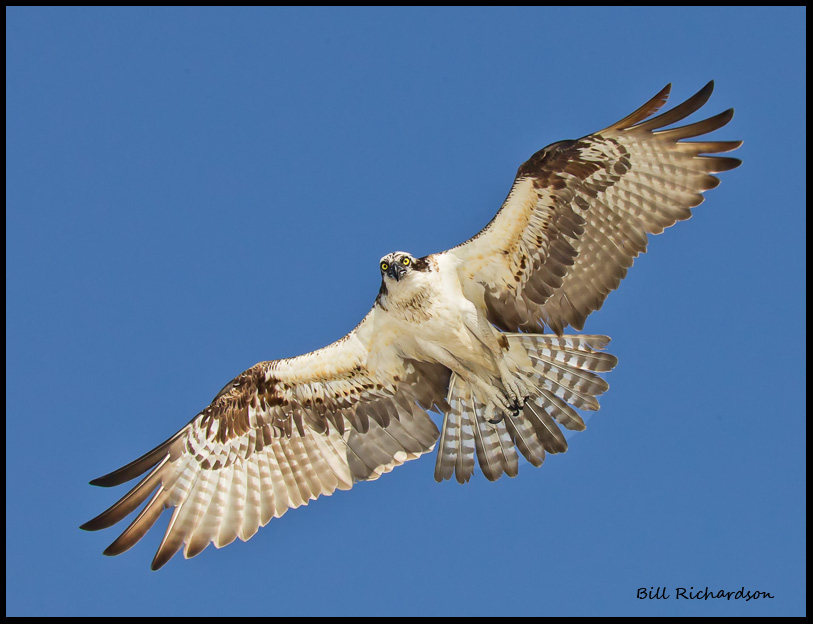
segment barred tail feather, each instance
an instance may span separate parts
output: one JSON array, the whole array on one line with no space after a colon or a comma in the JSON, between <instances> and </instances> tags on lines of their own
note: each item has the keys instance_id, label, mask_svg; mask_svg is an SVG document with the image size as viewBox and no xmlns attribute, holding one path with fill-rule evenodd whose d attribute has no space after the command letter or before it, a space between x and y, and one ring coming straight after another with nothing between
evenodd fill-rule
<instances>
[{"instance_id":1,"label":"barred tail feather","mask_svg":"<svg viewBox=\"0 0 813 624\"><path fill-rule=\"evenodd\" d=\"M485 410L468 383L453 374L447 399L451 409L445 414L435 471L436 481L451 479L453 474L460 483L467 482L473 473L475 455L486 478L493 481L506 474L512 477L517 475L517 450L534 466L542 466L546 453L559 453L567 451L567 443L559 425L569 430L585 430L585 422L574 408L594 411L599 409L597 398L610 387L597 373L609 372L617 364L617 358L601 350L611 341L608 337L595 335L571 335L565 336L506 333L509 343L509 359L514 361L532 393L521 412L506 416L496 425L489 423L484 417Z\"/></svg>"},{"instance_id":2,"label":"barred tail feather","mask_svg":"<svg viewBox=\"0 0 813 624\"><path fill-rule=\"evenodd\" d=\"M488 422L484 415L487 406L475 400L475 410L473 415L475 435L475 446L478 462L485 476L491 481L497 480L504 473L511 477L516 476L518 469L518 459L513 441L508 433L504 420L495 425Z\"/></svg>"}]
</instances>

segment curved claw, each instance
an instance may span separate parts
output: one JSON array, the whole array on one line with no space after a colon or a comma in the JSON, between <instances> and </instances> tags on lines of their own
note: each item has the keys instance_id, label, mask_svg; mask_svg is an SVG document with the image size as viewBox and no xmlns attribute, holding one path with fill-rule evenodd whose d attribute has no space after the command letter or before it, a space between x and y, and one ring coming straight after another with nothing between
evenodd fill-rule
<instances>
[{"instance_id":1,"label":"curved claw","mask_svg":"<svg viewBox=\"0 0 813 624\"><path fill-rule=\"evenodd\" d=\"M511 415L515 417L519 415L530 397L526 396L521 399L512 401L510 407ZM487 422L493 425L499 424L504 418L504 415L508 412L507 411L493 418L486 418Z\"/></svg>"}]
</instances>

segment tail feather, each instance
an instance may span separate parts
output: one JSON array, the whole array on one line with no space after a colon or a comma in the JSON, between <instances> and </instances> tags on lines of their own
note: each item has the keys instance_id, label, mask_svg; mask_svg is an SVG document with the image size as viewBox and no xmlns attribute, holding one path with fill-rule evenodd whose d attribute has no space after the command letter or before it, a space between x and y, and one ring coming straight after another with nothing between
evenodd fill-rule
<instances>
[{"instance_id":1,"label":"tail feather","mask_svg":"<svg viewBox=\"0 0 813 624\"><path fill-rule=\"evenodd\" d=\"M599 409L598 397L610 387L597 373L610 371L617 363L616 357L601 351L610 341L609 337L594 335L572 335L566 336L505 333L509 343L509 357L533 393L521 412L507 416L495 425L484 418L485 406L480 403L469 383L454 374L451 379L447 401L451 407L445 415L434 476L438 481L450 479L453 474L460 483L466 482L472 477L475 454L486 479L495 480L504 474L514 477L518 471L517 449L528 462L537 467L543 464L546 452L559 453L567 451L567 444L559 424L569 430L585 430L585 422L573 407L594 411Z\"/></svg>"},{"instance_id":2,"label":"tail feather","mask_svg":"<svg viewBox=\"0 0 813 624\"><path fill-rule=\"evenodd\" d=\"M462 380L454 376L450 382L448 402L451 408L446 412L446 418L438 444L438 456L456 458L459 452L459 441L461 430L461 412L459 396L452 397L454 386ZM443 463L436 462L434 478L438 482L450 479L455 471L456 464L454 460Z\"/></svg>"},{"instance_id":3,"label":"tail feather","mask_svg":"<svg viewBox=\"0 0 813 624\"><path fill-rule=\"evenodd\" d=\"M477 459L485 477L491 481L497 480L503 473L501 460L502 449L494 427L484 419L485 406L476 402L475 407L475 413L472 418L474 425L474 437Z\"/></svg>"},{"instance_id":4,"label":"tail feather","mask_svg":"<svg viewBox=\"0 0 813 624\"><path fill-rule=\"evenodd\" d=\"M475 464L474 460L476 444L474 438L474 432L475 426L474 421L473 404L471 388L461 380L458 380L459 395L456 404L460 410L459 415L459 430L455 468L456 479L460 483L468 482L473 473Z\"/></svg>"},{"instance_id":5,"label":"tail feather","mask_svg":"<svg viewBox=\"0 0 813 624\"><path fill-rule=\"evenodd\" d=\"M473 416L476 454L482 471L488 480L494 481L500 478L503 473L513 477L518 473L518 459L514 444L510 437L503 420L495 425L489 423L484 416L486 406L475 399L475 412Z\"/></svg>"},{"instance_id":6,"label":"tail feather","mask_svg":"<svg viewBox=\"0 0 813 624\"><path fill-rule=\"evenodd\" d=\"M510 477L515 477L518 473L518 456L516 452L515 444L507 428L506 418L498 423L494 427L500 443L502 454L502 468L504 473Z\"/></svg>"},{"instance_id":7,"label":"tail feather","mask_svg":"<svg viewBox=\"0 0 813 624\"><path fill-rule=\"evenodd\" d=\"M549 412L549 408L547 404L543 402L538 407L535 401L527 403L523 411L523 415L531 421L538 438L542 441L543 445L547 452L556 454L566 452L568 446L564 436Z\"/></svg>"},{"instance_id":8,"label":"tail feather","mask_svg":"<svg viewBox=\"0 0 813 624\"><path fill-rule=\"evenodd\" d=\"M509 416L504 419L508 432L512 440L525 459L535 467L539 467L543 464L545 456L545 450L544 446L538 438L530 421L521 414L514 416Z\"/></svg>"},{"instance_id":9,"label":"tail feather","mask_svg":"<svg viewBox=\"0 0 813 624\"><path fill-rule=\"evenodd\" d=\"M588 370L580 370L568 365L555 362L546 356L530 356L535 362L534 368L541 374L553 379L561 385L566 385L572 389L595 396L602 394L608 390L609 384L602 378L595 373Z\"/></svg>"},{"instance_id":10,"label":"tail feather","mask_svg":"<svg viewBox=\"0 0 813 624\"><path fill-rule=\"evenodd\" d=\"M557 396L551 393L546 390L542 390L539 397L544 400L546 404L550 406L554 419L568 430L577 431L582 431L586 429L586 424L579 414L569 405Z\"/></svg>"}]
</instances>

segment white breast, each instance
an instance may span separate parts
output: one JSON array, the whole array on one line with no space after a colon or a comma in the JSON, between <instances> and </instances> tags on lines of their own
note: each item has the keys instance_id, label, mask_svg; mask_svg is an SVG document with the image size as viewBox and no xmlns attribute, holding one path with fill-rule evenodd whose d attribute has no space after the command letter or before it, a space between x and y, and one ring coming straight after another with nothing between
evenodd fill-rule
<instances>
[{"instance_id":1,"label":"white breast","mask_svg":"<svg viewBox=\"0 0 813 624\"><path fill-rule=\"evenodd\" d=\"M427 354L432 350L430 345L439 346L462 362L478 362L482 359L484 347L469 330L467 326L476 326L477 311L473 303L464 296L453 259L444 255L438 257L438 270L422 273L417 272L390 289L385 313L377 316L376 341L380 347L397 349L404 357L425 361L434 359Z\"/></svg>"}]
</instances>

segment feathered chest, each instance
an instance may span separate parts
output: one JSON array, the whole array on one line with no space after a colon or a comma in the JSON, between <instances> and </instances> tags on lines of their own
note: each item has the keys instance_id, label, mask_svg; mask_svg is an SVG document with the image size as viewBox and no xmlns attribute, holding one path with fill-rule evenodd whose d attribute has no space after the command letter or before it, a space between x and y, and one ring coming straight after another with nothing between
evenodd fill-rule
<instances>
[{"instance_id":1,"label":"feathered chest","mask_svg":"<svg viewBox=\"0 0 813 624\"><path fill-rule=\"evenodd\" d=\"M379 318L383 321L383 326L397 329L399 334L409 334L416 338L442 342L461 332L465 332L465 326L469 324L469 317L476 318L476 311L473 305L464 295L454 273L445 274L441 271L417 276L413 280L399 282L395 287L391 286L385 296L379 298L378 304L382 313Z\"/></svg>"},{"instance_id":2,"label":"feathered chest","mask_svg":"<svg viewBox=\"0 0 813 624\"><path fill-rule=\"evenodd\" d=\"M436 309L440 295L430 282L413 286L404 285L397 289L393 288L389 289L385 296L379 298L378 305L391 319L412 324L420 324L430 321L437 313Z\"/></svg>"}]
</instances>

